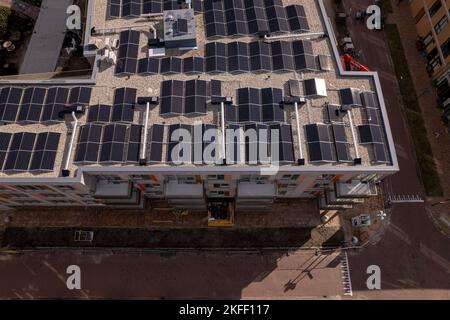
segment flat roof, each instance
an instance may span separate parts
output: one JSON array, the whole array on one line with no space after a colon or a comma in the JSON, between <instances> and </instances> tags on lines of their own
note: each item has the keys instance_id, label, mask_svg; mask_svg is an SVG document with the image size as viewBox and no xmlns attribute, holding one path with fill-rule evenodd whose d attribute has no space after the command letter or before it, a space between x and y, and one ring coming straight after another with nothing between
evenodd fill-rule
<instances>
[{"instance_id":1,"label":"flat roof","mask_svg":"<svg viewBox=\"0 0 450 320\"><path fill-rule=\"evenodd\" d=\"M50 0L43 0L40 9L39 15L34 27L33 34L27 48L27 50L20 68L20 74L43 73L54 72L56 67L62 46L66 33L66 21L68 17L66 13L68 6L72 4L74 0L60 0L56 1Z\"/></svg>"}]
</instances>

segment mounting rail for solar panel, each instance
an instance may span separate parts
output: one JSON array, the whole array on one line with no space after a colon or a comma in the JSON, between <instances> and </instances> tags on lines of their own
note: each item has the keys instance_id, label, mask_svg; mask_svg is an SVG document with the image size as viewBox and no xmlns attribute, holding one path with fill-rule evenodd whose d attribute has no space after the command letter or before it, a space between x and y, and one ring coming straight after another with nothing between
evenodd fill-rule
<instances>
[{"instance_id":1,"label":"mounting rail for solar panel","mask_svg":"<svg viewBox=\"0 0 450 320\"><path fill-rule=\"evenodd\" d=\"M301 38L307 40L308 40L326 37L326 33L322 32L319 32L315 33L304 33L294 34L280 35L272 36L268 35L264 35L264 39L268 41L275 40L284 39L297 38Z\"/></svg>"}]
</instances>

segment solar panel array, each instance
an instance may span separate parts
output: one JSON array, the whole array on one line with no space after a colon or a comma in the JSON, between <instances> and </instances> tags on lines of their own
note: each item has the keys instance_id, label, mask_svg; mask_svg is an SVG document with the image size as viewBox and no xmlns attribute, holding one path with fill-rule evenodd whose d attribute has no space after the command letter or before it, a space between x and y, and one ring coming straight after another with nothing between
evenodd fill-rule
<instances>
[{"instance_id":1,"label":"solar panel array","mask_svg":"<svg viewBox=\"0 0 450 320\"><path fill-rule=\"evenodd\" d=\"M116 122L121 122L132 123L134 120L134 108L136 100L137 94L137 90L134 88L123 87L125 88L119 88L115 90L114 95L114 99L112 108L112 112L111 121Z\"/></svg>"},{"instance_id":2,"label":"solar panel array","mask_svg":"<svg viewBox=\"0 0 450 320\"><path fill-rule=\"evenodd\" d=\"M138 17L144 15L155 15L162 14L164 10L174 10L181 9L185 7L181 1L173 0L108 0L108 12L109 18L119 18ZM202 0L192 0L192 7L196 13L202 12Z\"/></svg>"},{"instance_id":3,"label":"solar panel array","mask_svg":"<svg viewBox=\"0 0 450 320\"><path fill-rule=\"evenodd\" d=\"M88 87L74 87L70 88L62 87L52 87L48 88L36 87L19 88L17 87L4 87L0 89L0 122L7 124L10 123L42 123L63 121L61 111L68 107L85 106L89 105L91 96L92 88Z\"/></svg>"},{"instance_id":4,"label":"solar panel array","mask_svg":"<svg viewBox=\"0 0 450 320\"><path fill-rule=\"evenodd\" d=\"M211 83L203 80L194 79L196 80L183 81L177 80L167 80L162 82L161 87L160 115L195 115L206 114L207 106L207 101L211 99Z\"/></svg>"},{"instance_id":5,"label":"solar panel array","mask_svg":"<svg viewBox=\"0 0 450 320\"><path fill-rule=\"evenodd\" d=\"M77 149L74 162L79 163L93 164L100 163L138 163L141 138L142 125L133 124L111 123L107 124L89 123L81 126L78 140Z\"/></svg>"},{"instance_id":6,"label":"solar panel array","mask_svg":"<svg viewBox=\"0 0 450 320\"><path fill-rule=\"evenodd\" d=\"M344 124L338 123L334 123L332 124L309 124L305 126L307 142L309 153L309 158L312 163L326 162L330 163L335 162L352 162L349 152L349 145Z\"/></svg>"},{"instance_id":7,"label":"solar panel array","mask_svg":"<svg viewBox=\"0 0 450 320\"><path fill-rule=\"evenodd\" d=\"M53 171L60 138L60 133L48 132L39 133L21 132L16 133L0 133L0 171L9 172L44 172Z\"/></svg>"},{"instance_id":8,"label":"solar panel array","mask_svg":"<svg viewBox=\"0 0 450 320\"><path fill-rule=\"evenodd\" d=\"M259 123L253 124L229 124L227 127L227 138L226 152L227 164L232 164L244 162L248 164L261 164L269 162L274 163L291 163L295 161L295 155L294 151L291 125L287 124L271 124L271 125ZM274 132L276 129L277 133Z\"/></svg>"},{"instance_id":9,"label":"solar panel array","mask_svg":"<svg viewBox=\"0 0 450 320\"><path fill-rule=\"evenodd\" d=\"M284 8L281 0L204 0L204 16L206 36L211 39L230 36L240 36L256 34L302 32L310 31L304 7L300 5L291 5Z\"/></svg>"},{"instance_id":10,"label":"solar panel array","mask_svg":"<svg viewBox=\"0 0 450 320\"><path fill-rule=\"evenodd\" d=\"M285 123L285 115L283 107L283 90L278 88L265 88L261 89L253 88L239 88L237 91L237 106L226 105L225 113L225 120L229 123L264 123L268 124L273 123Z\"/></svg>"},{"instance_id":11,"label":"solar panel array","mask_svg":"<svg viewBox=\"0 0 450 320\"><path fill-rule=\"evenodd\" d=\"M140 32L135 30L127 30L121 32L120 35L118 54L116 67L115 72L116 75L128 75L135 74L137 70L137 66L139 45Z\"/></svg>"}]
</instances>

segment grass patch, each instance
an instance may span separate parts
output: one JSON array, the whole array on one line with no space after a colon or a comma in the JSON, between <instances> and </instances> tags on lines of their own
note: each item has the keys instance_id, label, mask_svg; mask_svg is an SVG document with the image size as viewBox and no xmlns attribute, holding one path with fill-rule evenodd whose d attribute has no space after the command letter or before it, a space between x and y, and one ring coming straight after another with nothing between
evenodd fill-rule
<instances>
[{"instance_id":1,"label":"grass patch","mask_svg":"<svg viewBox=\"0 0 450 320\"><path fill-rule=\"evenodd\" d=\"M423 182L426 192L428 196L442 196L443 192L439 177L434 160L431 146L427 137L427 132L420 108L408 65L405 63L406 59L398 30L396 25L389 24L385 26L385 30L399 85L402 98L402 108L405 113L413 140L415 151Z\"/></svg>"}]
</instances>

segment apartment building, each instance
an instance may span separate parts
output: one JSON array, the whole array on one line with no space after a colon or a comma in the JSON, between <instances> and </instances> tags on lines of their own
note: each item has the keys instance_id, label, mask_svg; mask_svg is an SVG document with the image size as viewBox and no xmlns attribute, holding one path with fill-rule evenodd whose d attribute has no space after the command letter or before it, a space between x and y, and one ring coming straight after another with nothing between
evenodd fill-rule
<instances>
[{"instance_id":1,"label":"apartment building","mask_svg":"<svg viewBox=\"0 0 450 320\"><path fill-rule=\"evenodd\" d=\"M415 21L417 32L420 38L418 45L423 52L427 60L427 70L435 84L437 88L439 100L445 105L449 104L450 92L450 70L449 66L450 58L450 28L449 24L450 16L450 2L445 0L412 0L410 3L410 9Z\"/></svg>"},{"instance_id":2,"label":"apartment building","mask_svg":"<svg viewBox=\"0 0 450 320\"><path fill-rule=\"evenodd\" d=\"M239 210L267 209L278 199L318 199L321 209L343 209L377 193L376 183L399 170L392 136L378 76L375 72L344 72L322 0L267 0L233 1L221 0L187 1L89 0L86 28L86 54L95 54L94 72L91 81L71 79L30 82L0 82L0 207L6 209L34 206L106 206L118 208L143 207L147 203L164 201L169 207L187 209L206 209L211 202L224 201ZM194 157L198 149L202 155L212 145L217 146L213 152L218 161L213 163ZM204 139L185 142L181 135L199 132ZM208 140L203 137L209 128L215 133ZM173 153L182 141L185 148L181 153ZM261 132L277 133L266 139L262 139ZM251 162L251 150L258 150L256 158ZM237 136L229 139L229 129L233 129ZM180 164L173 154L178 154L184 161ZM248 136L249 129L257 134ZM264 157L260 151L266 145Z\"/></svg>"}]
</instances>

